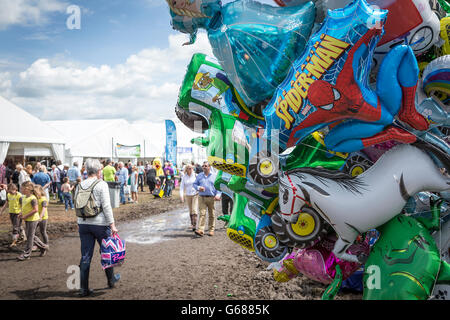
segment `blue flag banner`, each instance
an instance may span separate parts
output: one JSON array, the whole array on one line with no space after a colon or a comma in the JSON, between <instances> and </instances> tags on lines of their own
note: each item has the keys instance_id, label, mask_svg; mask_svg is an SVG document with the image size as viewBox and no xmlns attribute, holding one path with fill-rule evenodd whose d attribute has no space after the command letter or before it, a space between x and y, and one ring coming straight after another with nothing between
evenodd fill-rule
<instances>
[{"instance_id":1,"label":"blue flag banner","mask_svg":"<svg viewBox=\"0 0 450 320\"><path fill-rule=\"evenodd\" d=\"M176 128L174 122L171 120L165 120L166 132L166 145L165 149L166 161L170 161L172 163L176 165L177 161L177 141Z\"/></svg>"}]
</instances>

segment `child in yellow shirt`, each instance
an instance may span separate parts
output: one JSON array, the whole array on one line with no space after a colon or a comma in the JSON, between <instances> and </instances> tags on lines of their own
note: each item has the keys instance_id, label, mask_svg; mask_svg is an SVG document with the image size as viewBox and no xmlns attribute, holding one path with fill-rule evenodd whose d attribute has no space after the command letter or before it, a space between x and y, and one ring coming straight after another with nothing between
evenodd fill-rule
<instances>
[{"instance_id":1,"label":"child in yellow shirt","mask_svg":"<svg viewBox=\"0 0 450 320\"><path fill-rule=\"evenodd\" d=\"M38 210L38 200L34 190L34 184L29 181L22 183L21 188L23 195L20 199L21 207L21 212L20 216L25 222L25 227L27 239L26 246L24 252L18 258L19 261L27 260L31 258L32 249L34 244L41 250L41 253L49 248L48 246L41 241L35 234L36 228L39 222L40 218Z\"/></svg>"},{"instance_id":2,"label":"child in yellow shirt","mask_svg":"<svg viewBox=\"0 0 450 320\"><path fill-rule=\"evenodd\" d=\"M9 247L11 248L17 245L19 238L20 234L22 234L26 242L26 238L25 233L21 225L22 224L22 220L19 215L20 215L21 209L20 199L22 198L22 194L18 190L17 186L13 183L10 183L7 187L7 199L5 203L0 210L0 213L3 213L7 205L9 208L9 212L10 218L12 225L13 230L12 231L12 242Z\"/></svg>"},{"instance_id":3,"label":"child in yellow shirt","mask_svg":"<svg viewBox=\"0 0 450 320\"><path fill-rule=\"evenodd\" d=\"M38 225L39 230L42 237L43 243L44 243L48 246L49 244L47 231L48 213L47 207L48 205L48 200L46 197L45 191L41 185L34 185L34 192L37 197L38 203L38 211L40 219ZM47 252L48 249L44 250L41 250L41 255L39 256L44 256Z\"/></svg>"}]
</instances>

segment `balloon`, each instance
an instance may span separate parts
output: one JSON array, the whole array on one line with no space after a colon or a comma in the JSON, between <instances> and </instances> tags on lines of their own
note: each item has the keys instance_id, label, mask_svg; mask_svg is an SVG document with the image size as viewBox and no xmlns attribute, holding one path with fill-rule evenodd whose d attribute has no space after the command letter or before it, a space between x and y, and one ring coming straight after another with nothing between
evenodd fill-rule
<instances>
[{"instance_id":1,"label":"balloon","mask_svg":"<svg viewBox=\"0 0 450 320\"><path fill-rule=\"evenodd\" d=\"M438 248L441 253L441 258L448 263L450 263L450 214L448 214L442 218L443 220L448 219L441 224L440 231L436 232L432 235ZM445 284L436 284L433 291L433 295L435 299L446 300L450 300L450 284L449 283Z\"/></svg>"},{"instance_id":2,"label":"balloon","mask_svg":"<svg viewBox=\"0 0 450 320\"><path fill-rule=\"evenodd\" d=\"M330 284L336 276L336 266L339 265L342 272L342 277L344 281L346 279L352 274L361 267L361 263L350 262L337 258L332 252L335 240L325 239L308 249L300 249L293 260L293 264L298 271L311 279L326 284ZM368 241L363 241L363 242L350 246L348 250L349 253L356 255L362 254L367 255L369 254L369 248Z\"/></svg>"},{"instance_id":3,"label":"balloon","mask_svg":"<svg viewBox=\"0 0 450 320\"><path fill-rule=\"evenodd\" d=\"M190 42L184 44L195 43L197 31L200 28L206 28L211 22L211 20L216 13L220 11L221 7L221 0L166 0L169 6L172 19L171 23L173 28L174 29L181 32L190 34Z\"/></svg>"},{"instance_id":4,"label":"balloon","mask_svg":"<svg viewBox=\"0 0 450 320\"><path fill-rule=\"evenodd\" d=\"M254 251L254 245L253 241L257 224L259 223L260 217L260 212L258 208L251 205L247 198L246 198L237 194L234 197L233 208L227 230L227 236L233 241L237 243L247 250Z\"/></svg>"},{"instance_id":5,"label":"balloon","mask_svg":"<svg viewBox=\"0 0 450 320\"><path fill-rule=\"evenodd\" d=\"M361 266L360 263L351 262L339 259L331 252L336 239L332 237L328 237L310 248L295 250L284 257L282 261L271 265L274 274L274 279L279 282L286 282L294 278L300 273L312 280L320 282L329 285L321 298L327 300L334 298L344 281L350 279ZM352 245L349 249L350 253L368 255L370 250L370 242L376 239L376 229L366 234L363 241ZM352 285L356 285L354 280ZM361 285L362 288L362 281L360 281Z\"/></svg>"},{"instance_id":6,"label":"balloon","mask_svg":"<svg viewBox=\"0 0 450 320\"><path fill-rule=\"evenodd\" d=\"M330 224L339 236L334 248L333 253L339 258L355 262L362 261L363 257L358 257L346 253L346 249L351 245L358 235L383 224L392 218L403 208L410 196L424 190L439 192L449 190L450 179L444 177L428 154L418 148L424 148L428 146L416 143L417 147L408 145L399 145L387 152L367 171L353 178L339 172L315 168L298 168L280 174L279 181L279 208L285 224L289 225L305 218L306 231L295 241L309 245L320 233L323 223L318 223L317 216ZM450 163L448 155L439 153L433 150L445 163L446 169Z\"/></svg>"},{"instance_id":7,"label":"balloon","mask_svg":"<svg viewBox=\"0 0 450 320\"><path fill-rule=\"evenodd\" d=\"M360 150L371 145L393 140L404 143L413 143L417 138L406 130L392 125L394 116L398 114L399 119L418 130L426 130L429 124L415 109L414 95L417 87L418 73L417 62L410 47L401 45L393 48L384 60L378 74L376 92L367 86L373 50L382 33L381 29L386 17L386 10L372 10L364 0L358 0L343 9L331 10L320 30L313 35L308 42L307 50L296 62L284 82L280 85L269 104L264 111L267 127L266 135L269 140L273 132L279 132L281 151L295 145L312 132L328 125L331 129L325 138L325 145L329 150L341 152L352 152ZM368 21L374 22L375 27L368 27ZM335 27L344 22L348 22L341 27Z\"/></svg>"},{"instance_id":8,"label":"balloon","mask_svg":"<svg viewBox=\"0 0 450 320\"><path fill-rule=\"evenodd\" d=\"M450 23L450 17L446 17L440 20L440 31L441 29L440 35L441 37L444 41L442 48L443 55L449 55L450 53L450 33L449 29Z\"/></svg>"},{"instance_id":9,"label":"balloon","mask_svg":"<svg viewBox=\"0 0 450 320\"><path fill-rule=\"evenodd\" d=\"M272 223L271 218L269 214L263 214L256 230L254 241L255 247L255 251L256 255L264 261L275 262L281 260L287 253L289 248L284 244L282 244L278 236L275 232L272 227Z\"/></svg>"},{"instance_id":10,"label":"balloon","mask_svg":"<svg viewBox=\"0 0 450 320\"><path fill-rule=\"evenodd\" d=\"M189 113L188 119L192 115L199 115L209 123L211 110L218 110L226 115L230 115L249 125L253 126L261 123L262 117L255 115L247 108L222 69L216 59L199 53L194 54L187 68L186 74L180 89L177 106L187 112L178 111L185 115ZM194 122L187 123L183 118L179 116L184 123L194 130ZM193 120L201 121L195 117Z\"/></svg>"},{"instance_id":11,"label":"balloon","mask_svg":"<svg viewBox=\"0 0 450 320\"><path fill-rule=\"evenodd\" d=\"M443 106L439 101L432 97L430 98L425 98L421 103L417 105L417 109L426 119L429 123L431 128L435 128L439 126L450 127L450 116Z\"/></svg>"},{"instance_id":12,"label":"balloon","mask_svg":"<svg viewBox=\"0 0 450 320\"><path fill-rule=\"evenodd\" d=\"M445 55L434 60L430 62L424 70L423 75L423 83L422 88L429 97L431 94L435 94L445 103L450 103L450 55Z\"/></svg>"},{"instance_id":13,"label":"balloon","mask_svg":"<svg viewBox=\"0 0 450 320\"><path fill-rule=\"evenodd\" d=\"M247 179L232 175L227 172L220 171L217 175L215 184L215 188L226 193L232 193L238 194L245 197L253 203L266 211L269 211L271 214L271 209L276 203L276 199L278 195L278 188L266 188L255 185L248 181Z\"/></svg>"},{"instance_id":14,"label":"balloon","mask_svg":"<svg viewBox=\"0 0 450 320\"><path fill-rule=\"evenodd\" d=\"M394 1L370 1L388 11L387 20L384 27L385 33L378 45L375 51L374 59L376 66L379 66L385 56L393 46L404 43L410 45L414 53L418 55L426 51L439 41L440 25L439 18L431 8L428 0L398 0Z\"/></svg>"},{"instance_id":15,"label":"balloon","mask_svg":"<svg viewBox=\"0 0 450 320\"><path fill-rule=\"evenodd\" d=\"M432 204L433 217L429 219L416 219L402 215L397 215L379 228L380 237L373 247L370 255L365 265L365 272L363 280L364 288L363 299L370 300L424 300L430 297L435 282L450 284L450 265L441 259L439 251L430 232L439 228L439 202Z\"/></svg>"},{"instance_id":16,"label":"balloon","mask_svg":"<svg viewBox=\"0 0 450 320\"><path fill-rule=\"evenodd\" d=\"M276 87L285 77L291 66L291 62L302 53L313 26L315 14L315 8L313 2L308 2L301 6L290 8L278 8L252 1L237 1L226 4L221 9L218 1L202 0L193 0L189 7L189 11L179 11L176 7L177 0L168 0L174 28L183 32L191 33L191 43L195 38L197 28L206 28L213 52L220 64L247 106L252 106L266 99L271 97Z\"/></svg>"},{"instance_id":17,"label":"balloon","mask_svg":"<svg viewBox=\"0 0 450 320\"><path fill-rule=\"evenodd\" d=\"M341 168L344 164L348 154L336 153L332 151L328 150L324 147L323 136L320 132L314 132L313 134L307 137L289 153L283 161L282 166L282 170L285 171L295 168L302 167L320 167L337 170Z\"/></svg>"}]
</instances>

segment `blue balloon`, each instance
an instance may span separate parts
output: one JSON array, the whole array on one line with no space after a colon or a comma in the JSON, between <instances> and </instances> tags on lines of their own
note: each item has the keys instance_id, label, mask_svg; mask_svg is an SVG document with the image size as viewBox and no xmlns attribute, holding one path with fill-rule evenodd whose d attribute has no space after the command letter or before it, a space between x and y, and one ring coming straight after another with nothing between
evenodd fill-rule
<instances>
[{"instance_id":1,"label":"blue balloon","mask_svg":"<svg viewBox=\"0 0 450 320\"><path fill-rule=\"evenodd\" d=\"M372 9L365 0L356 0L344 8L330 11L320 29L310 38L303 54L296 60L284 81L280 84L263 113L266 120L266 132L268 139L273 134L273 130L279 130L279 144L281 150L294 146L311 133L332 123L341 121L345 119L356 119L369 122L369 126L356 128L361 135L369 137L383 129L386 123L391 123L393 116L386 112L381 112L381 117L378 122L366 119L367 113L359 112L364 108L352 110L353 105L357 108L363 100L366 109L372 107L377 110L378 97L369 87L368 81L373 53L377 43L383 33L382 28L387 16L387 10ZM325 140L328 148L334 151L350 152L362 149L363 145L358 141L345 141L351 150L341 151L332 144L354 136L355 122L351 122L334 135L327 137L329 141Z\"/></svg>"},{"instance_id":2,"label":"blue balloon","mask_svg":"<svg viewBox=\"0 0 450 320\"><path fill-rule=\"evenodd\" d=\"M195 40L195 35L198 28L206 29L213 52L232 83L247 106L251 107L271 97L279 84L283 81L296 58L302 54L314 24L315 14L315 6L311 1L300 6L292 7L276 7L247 0L241 0L229 3L219 9L217 1L205 0L193 0L189 9L200 8L192 12L187 10L185 5L183 11L177 10L176 6L181 6L178 0L167 0L171 9L173 27L182 32L191 33L191 42Z\"/></svg>"}]
</instances>

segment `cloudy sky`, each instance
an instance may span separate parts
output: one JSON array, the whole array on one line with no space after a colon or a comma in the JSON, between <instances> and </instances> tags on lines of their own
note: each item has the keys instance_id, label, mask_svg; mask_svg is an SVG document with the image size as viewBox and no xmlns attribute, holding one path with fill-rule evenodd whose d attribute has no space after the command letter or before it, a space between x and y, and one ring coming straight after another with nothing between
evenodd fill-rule
<instances>
[{"instance_id":1,"label":"cloudy sky","mask_svg":"<svg viewBox=\"0 0 450 320\"><path fill-rule=\"evenodd\" d=\"M196 43L191 46L181 46L189 37L171 29L168 7L164 0L0 0L0 89L0 95L4 97L43 120L123 118L131 122L148 121L161 121L175 117L174 110L178 92L192 53L201 52L212 55L205 33L200 34ZM77 5L81 11L81 29L69 29L66 23L71 14L66 12L71 5Z\"/></svg>"}]
</instances>

